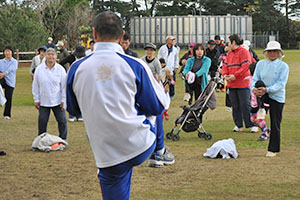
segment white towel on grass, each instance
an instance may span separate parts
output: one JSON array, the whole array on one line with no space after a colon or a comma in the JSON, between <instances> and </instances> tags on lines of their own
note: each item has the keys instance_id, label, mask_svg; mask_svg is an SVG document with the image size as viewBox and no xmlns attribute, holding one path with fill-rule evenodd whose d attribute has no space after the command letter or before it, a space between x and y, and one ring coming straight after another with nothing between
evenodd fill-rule
<instances>
[{"instance_id":1,"label":"white towel on grass","mask_svg":"<svg viewBox=\"0 0 300 200\"><path fill-rule=\"evenodd\" d=\"M226 139L215 142L211 147L207 149L206 153L203 154L203 156L212 158L216 158L219 152L223 159L227 159L231 158L231 155L233 158L237 158L238 156L234 140L231 138L227 139Z\"/></svg>"}]
</instances>

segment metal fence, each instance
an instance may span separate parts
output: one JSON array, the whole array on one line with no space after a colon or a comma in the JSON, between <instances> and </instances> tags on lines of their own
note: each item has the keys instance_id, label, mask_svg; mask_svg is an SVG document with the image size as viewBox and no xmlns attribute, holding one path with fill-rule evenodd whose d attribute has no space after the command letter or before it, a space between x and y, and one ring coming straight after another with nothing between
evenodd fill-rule
<instances>
[{"instance_id":1,"label":"metal fence","mask_svg":"<svg viewBox=\"0 0 300 200\"><path fill-rule=\"evenodd\" d=\"M225 16L170 16L148 17L135 17L131 18L130 23L130 27L131 39L133 46L138 47L143 47L147 43L151 42L160 45L165 43L165 39L167 35L172 35L176 37L177 43L180 47L181 46L187 45L192 42L201 43L205 43L209 40L214 38L215 35L219 35L222 37L227 38L234 33L236 33L246 39L250 39L252 34L252 16L237 16L227 15Z\"/></svg>"},{"instance_id":2,"label":"metal fence","mask_svg":"<svg viewBox=\"0 0 300 200\"><path fill-rule=\"evenodd\" d=\"M255 48L264 48L266 47L268 42L271 41L279 41L279 32L275 33L271 32L272 33L266 32L262 33L264 34L259 34L253 33L252 38L251 36L252 40L250 40L252 44L252 47Z\"/></svg>"}]
</instances>

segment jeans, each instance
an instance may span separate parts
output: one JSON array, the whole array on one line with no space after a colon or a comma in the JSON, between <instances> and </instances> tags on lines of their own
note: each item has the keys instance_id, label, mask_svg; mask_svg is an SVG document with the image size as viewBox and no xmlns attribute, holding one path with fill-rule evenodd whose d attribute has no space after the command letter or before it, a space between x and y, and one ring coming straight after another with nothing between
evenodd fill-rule
<instances>
[{"instance_id":1,"label":"jeans","mask_svg":"<svg viewBox=\"0 0 300 200\"><path fill-rule=\"evenodd\" d=\"M63 112L60 107L60 105L52 107L48 107L40 106L39 112L38 123L38 135L43 134L41 133L47 132L47 126L49 118L50 112L50 110L52 110L58 123L59 137L65 140L66 140L67 136L67 122L65 113L64 109Z\"/></svg>"}]
</instances>

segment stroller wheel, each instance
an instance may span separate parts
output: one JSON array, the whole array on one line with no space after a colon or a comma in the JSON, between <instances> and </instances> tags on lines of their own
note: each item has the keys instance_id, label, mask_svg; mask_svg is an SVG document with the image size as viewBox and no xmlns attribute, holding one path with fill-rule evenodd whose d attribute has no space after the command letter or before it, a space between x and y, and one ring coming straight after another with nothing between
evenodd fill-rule
<instances>
[{"instance_id":1,"label":"stroller wheel","mask_svg":"<svg viewBox=\"0 0 300 200\"><path fill-rule=\"evenodd\" d=\"M200 138L204 138L206 135L206 133L204 132L198 131L198 137Z\"/></svg>"},{"instance_id":2,"label":"stroller wheel","mask_svg":"<svg viewBox=\"0 0 300 200\"><path fill-rule=\"evenodd\" d=\"M172 139L174 134L172 133L174 132L170 132L166 134L166 138L168 139Z\"/></svg>"},{"instance_id":3,"label":"stroller wheel","mask_svg":"<svg viewBox=\"0 0 300 200\"><path fill-rule=\"evenodd\" d=\"M211 140L212 139L212 135L210 133L206 133L205 138L205 140Z\"/></svg>"},{"instance_id":4,"label":"stroller wheel","mask_svg":"<svg viewBox=\"0 0 300 200\"><path fill-rule=\"evenodd\" d=\"M172 139L173 141L177 141L180 140L180 136L178 135L173 135Z\"/></svg>"}]
</instances>

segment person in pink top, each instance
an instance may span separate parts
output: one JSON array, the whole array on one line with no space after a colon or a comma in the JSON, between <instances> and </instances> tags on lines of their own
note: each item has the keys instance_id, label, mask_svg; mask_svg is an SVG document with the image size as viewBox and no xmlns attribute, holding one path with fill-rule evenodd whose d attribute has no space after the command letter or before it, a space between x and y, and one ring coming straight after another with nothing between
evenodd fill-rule
<instances>
[{"instance_id":1,"label":"person in pink top","mask_svg":"<svg viewBox=\"0 0 300 200\"><path fill-rule=\"evenodd\" d=\"M264 109L267 110L269 106L268 104L264 104L261 99L256 97L252 91L251 92L251 118L250 118L253 123L260 128L262 132L258 140L258 141L262 141L269 140L270 135L269 137L270 130L267 126L266 121L265 123L264 117L258 115L261 113L259 113L260 109ZM255 69L255 65L251 65L249 66L250 76L245 79L251 80L250 81L251 83ZM259 81L256 83L259 84Z\"/></svg>"}]
</instances>

